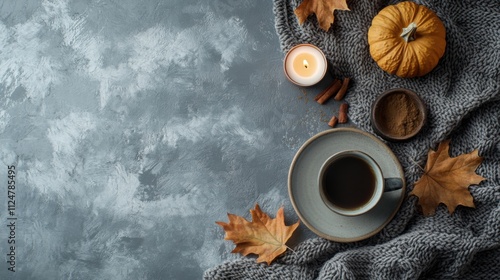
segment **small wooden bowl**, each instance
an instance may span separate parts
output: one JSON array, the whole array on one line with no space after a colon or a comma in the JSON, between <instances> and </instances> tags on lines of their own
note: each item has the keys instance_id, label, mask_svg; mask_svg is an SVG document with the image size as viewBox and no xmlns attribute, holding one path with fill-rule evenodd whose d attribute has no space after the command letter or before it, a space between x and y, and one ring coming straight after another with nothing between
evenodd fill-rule
<instances>
[{"instance_id":1,"label":"small wooden bowl","mask_svg":"<svg viewBox=\"0 0 500 280\"><path fill-rule=\"evenodd\" d=\"M421 98L414 92L410 90L402 88L396 88L383 92L374 102L371 109L371 123L374 130L377 134L386 140L395 142L408 140L418 134L424 126L427 120L427 109Z\"/></svg>"}]
</instances>

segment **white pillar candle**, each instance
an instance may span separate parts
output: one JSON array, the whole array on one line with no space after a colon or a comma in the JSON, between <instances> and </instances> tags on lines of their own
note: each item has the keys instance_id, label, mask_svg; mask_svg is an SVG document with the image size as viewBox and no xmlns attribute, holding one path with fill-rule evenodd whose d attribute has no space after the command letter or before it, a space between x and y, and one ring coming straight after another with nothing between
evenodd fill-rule
<instances>
[{"instance_id":1,"label":"white pillar candle","mask_svg":"<svg viewBox=\"0 0 500 280\"><path fill-rule=\"evenodd\" d=\"M316 46L309 44L300 44L290 49L285 57L284 64L284 69L286 77L292 82L300 86L310 86L315 84L322 80L327 70L327 63L326 58L322 51Z\"/></svg>"}]
</instances>

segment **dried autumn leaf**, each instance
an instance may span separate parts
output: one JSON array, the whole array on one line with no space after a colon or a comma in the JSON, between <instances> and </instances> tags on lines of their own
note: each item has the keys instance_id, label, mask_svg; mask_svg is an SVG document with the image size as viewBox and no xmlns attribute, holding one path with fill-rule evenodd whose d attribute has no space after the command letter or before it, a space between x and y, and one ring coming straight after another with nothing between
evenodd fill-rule
<instances>
[{"instance_id":1,"label":"dried autumn leaf","mask_svg":"<svg viewBox=\"0 0 500 280\"><path fill-rule=\"evenodd\" d=\"M432 215L439 204L442 203L446 205L450 214L454 212L456 207L459 205L470 207L474 207L473 198L468 189L469 185L478 184L485 179L481 176L477 175L475 171L482 161L482 157L478 157L478 149L467 154L463 154L451 159L449 155L449 146L450 140L445 140L439 144L437 151L429 151L426 165L422 177L416 182L413 190L409 195L414 195L419 198L418 202L422 209L424 215Z\"/></svg>"},{"instance_id":2,"label":"dried autumn leaf","mask_svg":"<svg viewBox=\"0 0 500 280\"><path fill-rule=\"evenodd\" d=\"M252 253L259 255L257 262L267 262L268 265L277 257L283 253L288 248L285 244L300 223L298 222L290 226L285 226L284 219L284 210L282 206L278 211L275 219L271 219L268 215L261 210L257 203L254 210L250 210L252 221L250 222L242 217L228 213L229 223L219 222L215 222L224 229L226 233L225 240L231 240L237 245L231 253L240 253L245 256Z\"/></svg>"},{"instance_id":3,"label":"dried autumn leaf","mask_svg":"<svg viewBox=\"0 0 500 280\"><path fill-rule=\"evenodd\" d=\"M315 14L317 18L319 25L323 30L328 31L331 25L334 21L334 10L349 10L347 5L346 0L304 0L295 10L294 12L298 19L300 24L304 23L310 15Z\"/></svg>"}]
</instances>

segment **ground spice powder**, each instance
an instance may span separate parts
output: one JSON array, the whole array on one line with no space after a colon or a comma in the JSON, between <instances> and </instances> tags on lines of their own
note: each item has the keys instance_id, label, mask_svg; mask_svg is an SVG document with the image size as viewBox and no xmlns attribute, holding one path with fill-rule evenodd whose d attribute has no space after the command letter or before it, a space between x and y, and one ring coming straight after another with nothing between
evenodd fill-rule
<instances>
[{"instance_id":1,"label":"ground spice powder","mask_svg":"<svg viewBox=\"0 0 500 280\"><path fill-rule=\"evenodd\" d=\"M422 121L422 116L416 103L411 97L403 93L396 93L386 96L380 106L379 112L381 113L379 120L380 129L385 133L397 137L402 137L410 134L416 130Z\"/></svg>"}]
</instances>

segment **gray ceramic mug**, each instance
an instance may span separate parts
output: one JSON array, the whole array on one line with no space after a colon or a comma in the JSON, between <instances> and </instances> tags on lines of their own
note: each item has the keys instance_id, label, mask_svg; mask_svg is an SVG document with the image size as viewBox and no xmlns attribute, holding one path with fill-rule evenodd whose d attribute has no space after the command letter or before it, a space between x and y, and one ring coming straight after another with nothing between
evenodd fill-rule
<instances>
[{"instance_id":1,"label":"gray ceramic mug","mask_svg":"<svg viewBox=\"0 0 500 280\"><path fill-rule=\"evenodd\" d=\"M336 213L347 216L355 216L363 214L374 208L379 202L384 192L397 190L402 188L404 182L399 178L384 178L381 169L374 159L362 151L350 150L337 153L328 158L323 164L318 175L318 184L321 197L326 206Z\"/></svg>"}]
</instances>

